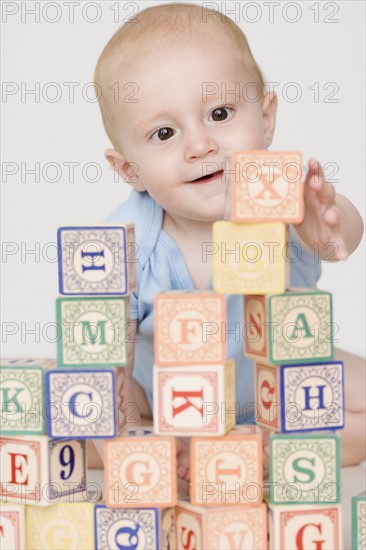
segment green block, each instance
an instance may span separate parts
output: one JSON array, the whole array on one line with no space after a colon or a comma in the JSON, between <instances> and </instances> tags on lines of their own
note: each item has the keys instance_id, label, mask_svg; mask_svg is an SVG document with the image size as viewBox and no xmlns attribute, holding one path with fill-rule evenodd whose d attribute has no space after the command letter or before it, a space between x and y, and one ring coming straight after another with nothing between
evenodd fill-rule
<instances>
[{"instance_id":1,"label":"green block","mask_svg":"<svg viewBox=\"0 0 366 550\"><path fill-rule=\"evenodd\" d=\"M337 328L332 321L332 296L329 292L313 291L311 292L291 292L280 295L273 295L268 297L269 318L273 331L269 340L269 361L276 364L314 362L321 360L331 360L333 356L333 339Z\"/></svg>"},{"instance_id":2,"label":"green block","mask_svg":"<svg viewBox=\"0 0 366 550\"><path fill-rule=\"evenodd\" d=\"M338 435L293 434L289 435L277 434L270 437L270 503L275 504L332 504L340 502L340 443Z\"/></svg>"},{"instance_id":3,"label":"green block","mask_svg":"<svg viewBox=\"0 0 366 550\"><path fill-rule=\"evenodd\" d=\"M129 302L128 297L83 297L79 298L58 298L56 302L57 314L57 323L61 330L61 336L58 340L58 365L62 367L76 366L80 367L87 366L126 366L128 362L129 340L128 322L129 316Z\"/></svg>"},{"instance_id":4,"label":"green block","mask_svg":"<svg viewBox=\"0 0 366 550\"><path fill-rule=\"evenodd\" d=\"M45 396L44 381L45 377L43 368L39 366L26 366L19 365L15 366L2 366L0 373L0 426L2 435L42 435L46 433L44 404L45 406Z\"/></svg>"},{"instance_id":5,"label":"green block","mask_svg":"<svg viewBox=\"0 0 366 550\"><path fill-rule=\"evenodd\" d=\"M357 550L366 550L366 493L356 496L352 497L352 549Z\"/></svg>"}]
</instances>

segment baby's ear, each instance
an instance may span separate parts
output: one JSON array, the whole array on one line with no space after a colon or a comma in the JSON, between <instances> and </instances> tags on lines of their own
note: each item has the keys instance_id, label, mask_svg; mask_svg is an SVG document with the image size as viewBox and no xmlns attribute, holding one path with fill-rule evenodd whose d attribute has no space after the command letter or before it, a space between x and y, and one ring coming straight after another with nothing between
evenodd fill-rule
<instances>
[{"instance_id":1,"label":"baby's ear","mask_svg":"<svg viewBox=\"0 0 366 550\"><path fill-rule=\"evenodd\" d=\"M146 191L138 176L138 167L135 163L126 161L124 157L120 153L114 149L107 149L105 152L105 157L109 163L118 174L129 184L138 191Z\"/></svg>"},{"instance_id":2,"label":"baby's ear","mask_svg":"<svg viewBox=\"0 0 366 550\"><path fill-rule=\"evenodd\" d=\"M267 92L263 100L262 109L264 124L264 132L266 147L270 146L272 142L275 129L276 119L278 104L277 94L273 91Z\"/></svg>"}]
</instances>

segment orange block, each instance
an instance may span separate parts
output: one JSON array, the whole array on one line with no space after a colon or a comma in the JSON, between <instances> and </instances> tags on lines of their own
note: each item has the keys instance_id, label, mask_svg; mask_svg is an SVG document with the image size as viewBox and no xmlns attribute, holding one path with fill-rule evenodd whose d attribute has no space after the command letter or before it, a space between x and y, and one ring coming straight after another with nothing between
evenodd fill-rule
<instances>
[{"instance_id":1,"label":"orange block","mask_svg":"<svg viewBox=\"0 0 366 550\"><path fill-rule=\"evenodd\" d=\"M238 505L249 504L253 505L261 501L263 494L262 449L262 440L260 435L230 435L219 438L192 438L191 443L191 503L208 506L222 504Z\"/></svg>"},{"instance_id":2,"label":"orange block","mask_svg":"<svg viewBox=\"0 0 366 550\"><path fill-rule=\"evenodd\" d=\"M175 506L177 497L177 487L176 444L174 437L159 437L147 435L145 436L132 436L125 438L118 438L104 442L105 460L105 487L106 503L108 507L119 508L139 508L151 506L161 508Z\"/></svg>"},{"instance_id":3,"label":"orange block","mask_svg":"<svg viewBox=\"0 0 366 550\"><path fill-rule=\"evenodd\" d=\"M226 362L226 338L222 338L222 327L226 327L226 301L224 296L220 296L213 292L202 292L192 291L186 292L174 291L158 294L155 299L154 308L155 329L154 334L155 364L159 366L180 366L217 364Z\"/></svg>"},{"instance_id":4,"label":"orange block","mask_svg":"<svg viewBox=\"0 0 366 550\"><path fill-rule=\"evenodd\" d=\"M199 506L194 506L185 499L180 499L175 509L176 521L175 537L177 550L198 549L215 549L230 550L246 548L254 550L264 550L268 549L267 514L267 509L264 503L239 507L231 506L221 506L210 508Z\"/></svg>"},{"instance_id":5,"label":"orange block","mask_svg":"<svg viewBox=\"0 0 366 550\"><path fill-rule=\"evenodd\" d=\"M302 174L302 156L301 152L285 151L252 150L254 151L239 151L233 152L227 162L227 171L230 175L228 194L226 218L236 222L244 223L249 222L267 222L274 221L286 223L298 224L303 220L304 210Z\"/></svg>"},{"instance_id":6,"label":"orange block","mask_svg":"<svg viewBox=\"0 0 366 550\"><path fill-rule=\"evenodd\" d=\"M153 376L154 384L154 434L186 436L194 436L201 435L217 437L223 435L235 426L236 409L235 404L235 360L229 359L225 364L215 365L176 367L171 368L154 366Z\"/></svg>"}]
</instances>

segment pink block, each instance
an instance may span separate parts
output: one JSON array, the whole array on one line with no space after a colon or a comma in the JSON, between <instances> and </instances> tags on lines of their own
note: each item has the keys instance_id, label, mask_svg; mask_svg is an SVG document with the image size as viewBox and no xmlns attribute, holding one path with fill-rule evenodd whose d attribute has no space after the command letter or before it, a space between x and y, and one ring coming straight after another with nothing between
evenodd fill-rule
<instances>
[{"instance_id":1,"label":"pink block","mask_svg":"<svg viewBox=\"0 0 366 550\"><path fill-rule=\"evenodd\" d=\"M224 332L226 328L226 298L213 292L194 292L170 292L162 293L156 296L154 308L155 322L154 340L155 358L155 364L161 366L179 366L217 364L224 363L226 359L226 337Z\"/></svg>"},{"instance_id":2,"label":"pink block","mask_svg":"<svg viewBox=\"0 0 366 550\"><path fill-rule=\"evenodd\" d=\"M105 473L106 503L108 507L123 508L138 508L150 506L162 508L176 505L177 494L176 451L175 439L171 437L158 437L147 435L142 437L134 436L104 441L105 459Z\"/></svg>"}]
</instances>

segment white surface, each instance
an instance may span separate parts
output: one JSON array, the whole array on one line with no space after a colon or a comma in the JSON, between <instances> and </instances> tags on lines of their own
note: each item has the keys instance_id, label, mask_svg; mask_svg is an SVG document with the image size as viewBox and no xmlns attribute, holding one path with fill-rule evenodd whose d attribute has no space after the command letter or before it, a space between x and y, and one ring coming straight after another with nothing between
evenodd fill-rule
<instances>
[{"instance_id":1,"label":"white surface","mask_svg":"<svg viewBox=\"0 0 366 550\"><path fill-rule=\"evenodd\" d=\"M99 110L90 87L97 58L110 37L132 12L161 2L145 0L141 2L75 2L74 22L70 22L68 2L2 2L2 78L8 89L16 90L14 95L5 95L1 104L3 133L2 148L3 163L14 163L15 176L8 176L2 187L2 233L3 247L14 254L3 257L2 318L3 356L55 356L55 299L58 292L54 245L57 227L68 224L101 222L130 192L126 183L116 179L102 153L110 145L102 126ZM277 82L280 105L273 149L302 150L306 159L314 155L323 163L334 163L339 167L337 189L347 195L362 211L365 203L364 126L364 25L365 3L358 1L324 2L282 2L274 9L273 22L270 21L269 2L211 2L238 21L247 34L253 52L264 72L267 82ZM334 292L334 310L340 347L364 355L365 351L365 290L364 252L362 246L345 264L325 264L319 287ZM41 174L39 183L29 173L22 183L22 172L33 167L39 162ZM32 94L25 95L22 102L21 92L39 87L39 103ZM66 163L76 162L74 182ZM28 12L39 4L40 20ZM75 83L75 100L70 93L71 81ZM236 6L241 9L237 15L228 12ZM52 102L58 89L61 95L58 101ZM96 163L100 176L88 163ZM120 11L118 19L114 22L117 4ZM27 250L36 250L36 254L25 255ZM18 9L12 16L6 13Z\"/></svg>"},{"instance_id":2,"label":"white surface","mask_svg":"<svg viewBox=\"0 0 366 550\"><path fill-rule=\"evenodd\" d=\"M342 468L341 475L341 500L343 516L343 526L344 550L357 550L352 548L351 537L351 498L366 489L366 472L365 463L362 465L354 467ZM96 483L103 491L104 485L104 472L101 470L90 470L87 481Z\"/></svg>"}]
</instances>

